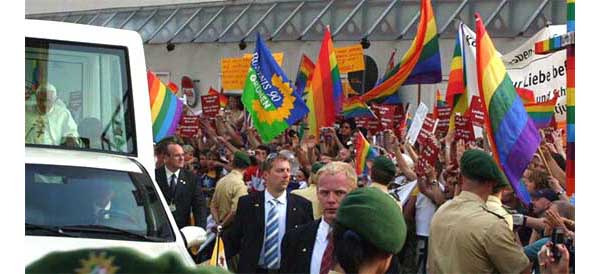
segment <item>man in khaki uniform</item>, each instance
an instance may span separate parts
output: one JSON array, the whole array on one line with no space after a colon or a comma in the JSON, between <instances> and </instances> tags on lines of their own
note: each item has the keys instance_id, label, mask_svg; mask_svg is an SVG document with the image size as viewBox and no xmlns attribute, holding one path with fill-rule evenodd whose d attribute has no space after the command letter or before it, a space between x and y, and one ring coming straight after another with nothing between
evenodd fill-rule
<instances>
[{"instance_id":1,"label":"man in khaki uniform","mask_svg":"<svg viewBox=\"0 0 600 274\"><path fill-rule=\"evenodd\" d=\"M315 220L321 218L322 214L322 208L317 196L317 187L316 174L319 169L325 165L321 162L317 162L312 165L311 174L308 180L309 186L303 189L296 189L290 193L298 195L305 198L311 202L313 210L313 216Z\"/></svg>"},{"instance_id":2,"label":"man in khaki uniform","mask_svg":"<svg viewBox=\"0 0 600 274\"><path fill-rule=\"evenodd\" d=\"M216 224L226 228L232 223L237 208L237 204L240 197L248 194L247 187L244 182L243 177L244 170L251 164L251 162L247 154L241 151L236 151L234 154L233 167L232 171L222 178L217 182L210 206L211 212Z\"/></svg>"},{"instance_id":3,"label":"man in khaki uniform","mask_svg":"<svg viewBox=\"0 0 600 274\"><path fill-rule=\"evenodd\" d=\"M520 273L529 269L529 261L521 247L516 242L513 234L503 218L486 207L485 203L488 197L496 189L508 186L507 180L490 155L480 150L468 150L463 155L460 162L462 181L462 192L452 200L445 203L439 208L433 217L430 230L428 260L428 273Z\"/></svg>"},{"instance_id":4,"label":"man in khaki uniform","mask_svg":"<svg viewBox=\"0 0 600 274\"><path fill-rule=\"evenodd\" d=\"M393 195L389 194L388 185L395 179L396 173L396 165L388 158L384 156L379 156L374 159L370 174L372 182L369 186L377 189L387 194L394 199L398 205L401 213L402 211L402 205L401 201L397 200Z\"/></svg>"}]
</instances>

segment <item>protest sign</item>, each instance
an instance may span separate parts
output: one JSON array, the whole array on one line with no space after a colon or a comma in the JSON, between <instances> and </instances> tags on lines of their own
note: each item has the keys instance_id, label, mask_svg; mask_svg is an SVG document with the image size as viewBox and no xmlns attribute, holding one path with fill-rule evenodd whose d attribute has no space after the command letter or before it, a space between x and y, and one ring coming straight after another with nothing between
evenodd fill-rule
<instances>
[{"instance_id":1,"label":"protest sign","mask_svg":"<svg viewBox=\"0 0 600 274\"><path fill-rule=\"evenodd\" d=\"M338 48L334 48L338 66L340 73L347 73L352 72L361 71L365 70L365 66L363 54L363 47L359 44L346 47Z\"/></svg>"},{"instance_id":2,"label":"protest sign","mask_svg":"<svg viewBox=\"0 0 600 274\"><path fill-rule=\"evenodd\" d=\"M416 142L418 135L418 134L421 129L424 120L428 112L428 107L422 102L421 102L415 113L412 123L409 129L407 134L408 140L412 146Z\"/></svg>"},{"instance_id":3,"label":"protest sign","mask_svg":"<svg viewBox=\"0 0 600 274\"><path fill-rule=\"evenodd\" d=\"M471 103L467 112L468 114L464 116L469 116L473 125L474 126L483 127L485 122L484 113L484 109L481 101L479 96L473 96L471 99Z\"/></svg>"},{"instance_id":4,"label":"protest sign","mask_svg":"<svg viewBox=\"0 0 600 274\"><path fill-rule=\"evenodd\" d=\"M469 118L469 117L457 115L455 117L455 140L457 141L462 139L463 140L467 143L475 140L475 138L472 124Z\"/></svg>"},{"instance_id":5,"label":"protest sign","mask_svg":"<svg viewBox=\"0 0 600 274\"><path fill-rule=\"evenodd\" d=\"M201 95L202 111L203 115L210 117L214 117L218 114L220 106L219 103L219 95L203 95L202 97Z\"/></svg>"},{"instance_id":6,"label":"protest sign","mask_svg":"<svg viewBox=\"0 0 600 274\"><path fill-rule=\"evenodd\" d=\"M246 78L250 65L252 54L246 54L242 57L232 58L221 58L221 70L222 76L221 80L222 84L222 88L225 90L243 90ZM283 52L273 53L273 57L281 67L283 60Z\"/></svg>"},{"instance_id":7,"label":"protest sign","mask_svg":"<svg viewBox=\"0 0 600 274\"><path fill-rule=\"evenodd\" d=\"M183 137L192 137L196 136L199 130L200 124L200 116L192 115L183 115L180 121L179 122L178 131L179 129L179 134Z\"/></svg>"},{"instance_id":8,"label":"protest sign","mask_svg":"<svg viewBox=\"0 0 600 274\"><path fill-rule=\"evenodd\" d=\"M433 115L428 113L425 119L417 137L417 142L422 145L424 145L427 139L428 139L433 136L433 133L435 129L437 119L435 120L433 119Z\"/></svg>"},{"instance_id":9,"label":"protest sign","mask_svg":"<svg viewBox=\"0 0 600 274\"><path fill-rule=\"evenodd\" d=\"M438 133L442 135L445 135L449 128L451 113L451 107L449 106L441 106L443 107L438 107L438 124L436 128L436 133Z\"/></svg>"},{"instance_id":10,"label":"protest sign","mask_svg":"<svg viewBox=\"0 0 600 274\"><path fill-rule=\"evenodd\" d=\"M426 163L433 167L435 167L435 163L439 155L440 149L434 140L430 137L423 140L423 146L419 155L419 159L417 163L416 171L419 176L425 175L425 171Z\"/></svg>"}]
</instances>

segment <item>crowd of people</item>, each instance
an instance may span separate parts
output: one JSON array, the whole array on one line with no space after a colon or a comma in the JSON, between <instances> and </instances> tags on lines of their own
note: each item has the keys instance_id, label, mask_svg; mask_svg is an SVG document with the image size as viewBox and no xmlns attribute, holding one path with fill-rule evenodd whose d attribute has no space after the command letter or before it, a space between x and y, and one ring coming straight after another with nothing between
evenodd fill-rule
<instances>
[{"instance_id":1,"label":"crowd of people","mask_svg":"<svg viewBox=\"0 0 600 274\"><path fill-rule=\"evenodd\" d=\"M221 226L229 270L238 273L486 273L494 272L549 273L574 273L574 252L575 236L574 203L565 193L565 149L560 130L554 130L551 142L543 141L521 178L531 201L521 201L493 159L486 141L465 142L455 139L452 131L432 137L441 150L434 166L427 164L423 170L416 169L422 147L405 142L406 128L397 136L391 129L379 132L382 138L374 138L370 132L357 126L353 119L340 119L336 127L322 128L319 139L309 134L305 123L297 123L270 143L263 143L255 130L247 122L238 97L230 97L230 104L218 114L213 124L208 120L203 120L197 135L192 138L170 137L156 144L157 180L169 203L179 226L190 224L185 218L193 212L193 223L214 232ZM354 140L359 130L368 140L384 140L373 145L380 155L367 162L368 174L356 174ZM167 183L182 177L197 184L181 192ZM210 259L212 248L195 255L198 262Z\"/></svg>"}]
</instances>

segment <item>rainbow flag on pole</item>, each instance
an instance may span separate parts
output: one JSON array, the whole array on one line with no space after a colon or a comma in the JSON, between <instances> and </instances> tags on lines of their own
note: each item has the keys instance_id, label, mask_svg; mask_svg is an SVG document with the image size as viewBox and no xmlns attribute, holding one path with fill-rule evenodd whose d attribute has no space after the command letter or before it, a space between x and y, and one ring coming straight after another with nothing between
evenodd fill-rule
<instances>
[{"instance_id":1,"label":"rainbow flag on pole","mask_svg":"<svg viewBox=\"0 0 600 274\"><path fill-rule=\"evenodd\" d=\"M549 127L553 117L555 113L555 107L558 97L554 96L552 100L540 103L535 103L525 104L524 106L529 116L533 121L535 125L538 129Z\"/></svg>"},{"instance_id":2,"label":"rainbow flag on pole","mask_svg":"<svg viewBox=\"0 0 600 274\"><path fill-rule=\"evenodd\" d=\"M164 138L173 135L177 127L183 111L183 101L181 100L163 83L160 80L152 71L148 70L147 74L150 97L151 112L153 133L154 142L158 142Z\"/></svg>"},{"instance_id":3,"label":"rainbow flag on pole","mask_svg":"<svg viewBox=\"0 0 600 274\"><path fill-rule=\"evenodd\" d=\"M364 102L379 101L383 101L388 97L395 94L399 87L404 84L429 83L436 83L441 81L441 74L439 48L437 36L437 29L433 11L430 0L421 0L420 19L416 35L410 47L396 67L392 70L392 74L379 85L362 95Z\"/></svg>"},{"instance_id":4,"label":"rainbow flag on pole","mask_svg":"<svg viewBox=\"0 0 600 274\"><path fill-rule=\"evenodd\" d=\"M298 71L297 76L295 82L295 88L297 93L302 94L306 93L306 88L310 81L310 77L312 76L315 66L313 62L307 56L303 54L300 62Z\"/></svg>"},{"instance_id":5,"label":"rainbow flag on pole","mask_svg":"<svg viewBox=\"0 0 600 274\"><path fill-rule=\"evenodd\" d=\"M491 39L487 33L482 20L477 12L476 17L476 46L477 72L479 88L479 92L486 114L485 124L488 137L494 158L504 172L513 189L521 201L527 201L526 194L519 186L519 180L530 162L540 143L540 136L534 123L528 115L519 96L518 96L502 61L497 54Z\"/></svg>"},{"instance_id":6,"label":"rainbow flag on pole","mask_svg":"<svg viewBox=\"0 0 600 274\"><path fill-rule=\"evenodd\" d=\"M449 129L453 129L455 127L454 122L456 113L464 114L468 106L468 95L466 92L466 81L464 60L463 56L462 35L460 29L457 33L453 55L451 62L450 70L446 93L446 103L452 107L451 112L451 116L449 122Z\"/></svg>"},{"instance_id":7,"label":"rainbow flag on pole","mask_svg":"<svg viewBox=\"0 0 600 274\"><path fill-rule=\"evenodd\" d=\"M359 130L357 131L354 142L355 152L356 157L355 162L355 168L357 175L366 175L368 172L367 166L366 164L367 160L376 157L376 153L369 143Z\"/></svg>"},{"instance_id":8,"label":"rainbow flag on pole","mask_svg":"<svg viewBox=\"0 0 600 274\"><path fill-rule=\"evenodd\" d=\"M330 31L327 26L321 46L318 59L310 82L306 97L306 103L310 111L308 116L309 134L319 138L319 128L331 126L335 123L335 116L342 111L343 92L341 80Z\"/></svg>"}]
</instances>

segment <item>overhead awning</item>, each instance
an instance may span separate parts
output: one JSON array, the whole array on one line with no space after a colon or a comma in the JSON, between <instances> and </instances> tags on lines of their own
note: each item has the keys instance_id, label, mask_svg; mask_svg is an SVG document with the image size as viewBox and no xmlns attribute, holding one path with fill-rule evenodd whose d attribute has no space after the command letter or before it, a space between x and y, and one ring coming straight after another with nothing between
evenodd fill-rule
<instances>
[{"instance_id":1,"label":"overhead awning","mask_svg":"<svg viewBox=\"0 0 600 274\"><path fill-rule=\"evenodd\" d=\"M320 40L327 25L329 24L334 41L358 41L364 38L371 40L387 40L412 39L417 28L420 1L412 0L368 0L288 1L248 1L231 1L178 5L165 5L148 7L111 9L26 15L25 18L68 22L125 29L139 32L145 43L153 44L170 43L201 43L255 41L255 32L260 32L265 39L276 41L305 41ZM459 20L474 26L474 13L479 12L491 37L502 37L531 36L548 24L566 24L566 4L564 0L432 0L439 34L444 38L451 38L455 36Z\"/></svg>"}]
</instances>

